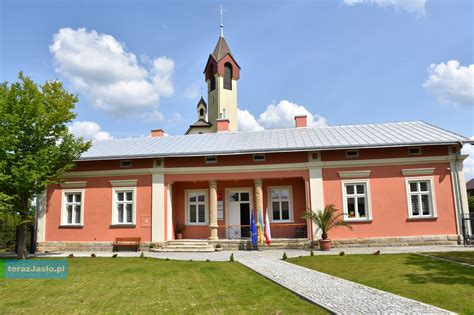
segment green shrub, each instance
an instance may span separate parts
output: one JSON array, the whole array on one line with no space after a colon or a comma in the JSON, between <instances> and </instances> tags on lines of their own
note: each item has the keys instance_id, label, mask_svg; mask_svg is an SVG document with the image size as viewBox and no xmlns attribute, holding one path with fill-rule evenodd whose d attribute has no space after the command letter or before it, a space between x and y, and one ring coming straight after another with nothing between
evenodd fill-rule
<instances>
[{"instance_id":1,"label":"green shrub","mask_svg":"<svg viewBox=\"0 0 474 315\"><path fill-rule=\"evenodd\" d=\"M288 260L286 259L288 258L286 252L284 252L283 255L282 259L284 260Z\"/></svg>"},{"instance_id":2,"label":"green shrub","mask_svg":"<svg viewBox=\"0 0 474 315\"><path fill-rule=\"evenodd\" d=\"M234 256L232 252L229 259L230 262L234 262Z\"/></svg>"}]
</instances>

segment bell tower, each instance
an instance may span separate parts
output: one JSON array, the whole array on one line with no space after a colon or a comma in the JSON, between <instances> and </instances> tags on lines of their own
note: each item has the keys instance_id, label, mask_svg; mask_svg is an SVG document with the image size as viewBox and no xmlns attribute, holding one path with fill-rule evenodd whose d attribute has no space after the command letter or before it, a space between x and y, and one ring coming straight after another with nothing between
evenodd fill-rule
<instances>
[{"instance_id":1,"label":"bell tower","mask_svg":"<svg viewBox=\"0 0 474 315\"><path fill-rule=\"evenodd\" d=\"M220 27L220 36L213 52L208 59L204 72L208 88L208 121L212 124L211 128L212 132L217 132L217 126L216 119L223 118L229 119L229 131L238 131L237 122L237 82L240 76L240 67L235 60L224 37L222 21ZM221 14L222 16L222 7Z\"/></svg>"}]
</instances>

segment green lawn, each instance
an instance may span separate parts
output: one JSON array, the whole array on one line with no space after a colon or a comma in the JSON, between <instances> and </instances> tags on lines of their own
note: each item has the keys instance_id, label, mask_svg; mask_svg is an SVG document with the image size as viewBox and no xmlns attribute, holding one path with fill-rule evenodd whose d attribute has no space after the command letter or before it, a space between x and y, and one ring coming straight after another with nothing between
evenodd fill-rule
<instances>
[{"instance_id":1,"label":"green lawn","mask_svg":"<svg viewBox=\"0 0 474 315\"><path fill-rule=\"evenodd\" d=\"M414 254L383 254L379 255L318 256L288 259L288 261L296 264L379 289L410 298L463 314L474 314L474 268ZM466 255L473 259L473 253Z\"/></svg>"},{"instance_id":2,"label":"green lawn","mask_svg":"<svg viewBox=\"0 0 474 315\"><path fill-rule=\"evenodd\" d=\"M433 256L446 259L460 262L470 264L474 266L474 252L472 251L468 251L464 252L448 252L428 253L424 253L427 255Z\"/></svg>"},{"instance_id":3,"label":"green lawn","mask_svg":"<svg viewBox=\"0 0 474 315\"><path fill-rule=\"evenodd\" d=\"M239 263L221 262L169 261L146 258L69 258L69 274L67 280L44 279L40 280L0 279L0 313L59 313L63 314L76 313L205 313L219 314L244 313L278 314L296 313L327 314L327 312L299 298L290 292L248 269Z\"/></svg>"}]
</instances>

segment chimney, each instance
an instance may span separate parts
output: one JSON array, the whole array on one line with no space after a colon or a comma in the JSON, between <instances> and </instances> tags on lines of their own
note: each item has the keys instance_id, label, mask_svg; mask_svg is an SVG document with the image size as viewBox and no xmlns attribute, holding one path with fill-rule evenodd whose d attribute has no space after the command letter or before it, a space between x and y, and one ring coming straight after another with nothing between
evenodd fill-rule
<instances>
[{"instance_id":1,"label":"chimney","mask_svg":"<svg viewBox=\"0 0 474 315\"><path fill-rule=\"evenodd\" d=\"M295 120L296 128L308 127L307 126L307 115L297 115L296 117L295 115Z\"/></svg>"},{"instance_id":2,"label":"chimney","mask_svg":"<svg viewBox=\"0 0 474 315\"><path fill-rule=\"evenodd\" d=\"M153 129L152 131L151 129L150 136L153 137L163 137L164 135L164 130L162 129Z\"/></svg>"},{"instance_id":3,"label":"chimney","mask_svg":"<svg viewBox=\"0 0 474 315\"><path fill-rule=\"evenodd\" d=\"M225 118L220 118L216 120L217 126L217 132L228 132L229 130L229 126L230 122L229 119Z\"/></svg>"}]
</instances>

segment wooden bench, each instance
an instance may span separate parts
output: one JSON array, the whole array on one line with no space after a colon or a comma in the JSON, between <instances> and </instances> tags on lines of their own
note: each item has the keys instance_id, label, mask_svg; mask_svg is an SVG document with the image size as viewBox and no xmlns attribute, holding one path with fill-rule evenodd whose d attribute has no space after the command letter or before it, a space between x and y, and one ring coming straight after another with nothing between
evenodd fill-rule
<instances>
[{"instance_id":1,"label":"wooden bench","mask_svg":"<svg viewBox=\"0 0 474 315\"><path fill-rule=\"evenodd\" d=\"M140 245L141 238L139 237L117 237L113 243L113 252L117 252L119 247L130 247L135 248L135 251L138 252Z\"/></svg>"}]
</instances>

